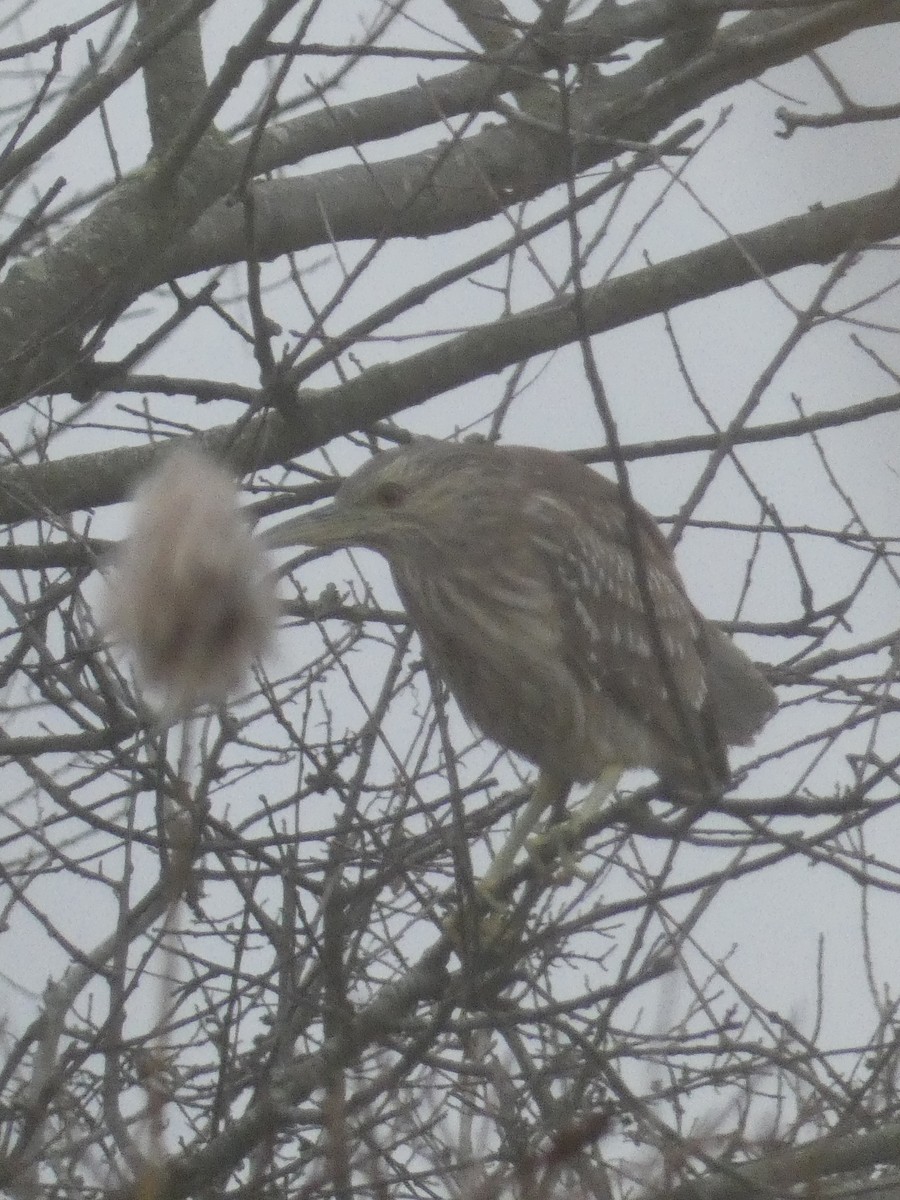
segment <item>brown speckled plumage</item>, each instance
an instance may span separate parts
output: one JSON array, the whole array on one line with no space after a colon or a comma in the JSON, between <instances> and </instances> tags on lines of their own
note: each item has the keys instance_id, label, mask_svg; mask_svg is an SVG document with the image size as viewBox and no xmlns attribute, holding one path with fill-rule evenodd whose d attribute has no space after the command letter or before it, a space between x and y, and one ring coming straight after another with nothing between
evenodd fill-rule
<instances>
[{"instance_id":1,"label":"brown speckled plumage","mask_svg":"<svg viewBox=\"0 0 900 1200\"><path fill-rule=\"evenodd\" d=\"M749 742L776 706L774 693L759 671L728 638L698 613L687 597L668 546L650 515L636 505L630 515L615 484L565 454L529 447L424 441L377 456L344 482L333 505L276 529L275 544L360 545L380 551L389 561L399 593L430 654L466 714L493 740L519 753L559 780L592 780L611 764L649 767L677 786L706 789L727 778L726 745Z\"/></svg>"}]
</instances>

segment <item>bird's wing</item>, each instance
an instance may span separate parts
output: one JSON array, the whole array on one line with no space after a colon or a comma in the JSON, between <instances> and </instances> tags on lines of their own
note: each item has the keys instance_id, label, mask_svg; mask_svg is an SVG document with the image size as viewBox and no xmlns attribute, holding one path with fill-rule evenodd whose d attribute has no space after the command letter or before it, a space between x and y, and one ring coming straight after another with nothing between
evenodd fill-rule
<instances>
[{"instance_id":1,"label":"bird's wing","mask_svg":"<svg viewBox=\"0 0 900 1200\"><path fill-rule=\"evenodd\" d=\"M725 766L721 751L711 740L704 710L707 693L702 644L703 624L684 591L668 548L648 514L638 508L635 513L636 545L631 544L626 516L615 492L580 497L577 506L556 494L536 492L529 502L534 548L543 561L563 615L563 652L569 665L600 704L612 704L678 758L689 761L700 755L720 775Z\"/></svg>"}]
</instances>

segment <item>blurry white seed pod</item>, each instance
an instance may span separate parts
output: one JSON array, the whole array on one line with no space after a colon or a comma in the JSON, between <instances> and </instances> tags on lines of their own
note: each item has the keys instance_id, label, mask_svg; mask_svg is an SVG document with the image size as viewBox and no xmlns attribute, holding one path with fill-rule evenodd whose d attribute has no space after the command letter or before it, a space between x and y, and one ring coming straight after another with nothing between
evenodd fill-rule
<instances>
[{"instance_id":1,"label":"blurry white seed pod","mask_svg":"<svg viewBox=\"0 0 900 1200\"><path fill-rule=\"evenodd\" d=\"M109 634L130 648L143 681L161 695L163 714L170 718L185 716L198 704L220 704L245 681L253 659L261 655L272 641L277 615L274 582L262 544L253 536L239 508L237 483L225 469L196 450L178 449L166 457L159 468L140 485L134 497L131 530L114 555L109 581L105 625Z\"/></svg>"}]
</instances>

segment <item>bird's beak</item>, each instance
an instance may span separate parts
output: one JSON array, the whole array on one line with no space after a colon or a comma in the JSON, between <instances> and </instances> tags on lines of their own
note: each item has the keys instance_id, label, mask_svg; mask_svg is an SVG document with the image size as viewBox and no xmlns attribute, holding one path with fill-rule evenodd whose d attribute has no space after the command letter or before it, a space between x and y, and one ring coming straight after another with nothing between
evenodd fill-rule
<instances>
[{"instance_id":1,"label":"bird's beak","mask_svg":"<svg viewBox=\"0 0 900 1200\"><path fill-rule=\"evenodd\" d=\"M351 513L343 512L334 505L330 504L315 511L292 517L266 531L264 537L268 546L274 549L301 546L320 547L326 549L332 549L359 544L361 531Z\"/></svg>"}]
</instances>

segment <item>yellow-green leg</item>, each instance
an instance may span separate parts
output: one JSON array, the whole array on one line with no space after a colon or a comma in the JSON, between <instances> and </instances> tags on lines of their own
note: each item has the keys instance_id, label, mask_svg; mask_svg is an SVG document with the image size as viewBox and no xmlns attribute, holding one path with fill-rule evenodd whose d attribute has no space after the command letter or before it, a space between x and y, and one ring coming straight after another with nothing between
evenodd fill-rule
<instances>
[{"instance_id":1,"label":"yellow-green leg","mask_svg":"<svg viewBox=\"0 0 900 1200\"><path fill-rule=\"evenodd\" d=\"M556 803L570 785L547 773L541 772L529 800L514 822L507 840L493 860L479 885L479 891L488 896L499 886L512 870L517 853L524 845L546 809Z\"/></svg>"},{"instance_id":2,"label":"yellow-green leg","mask_svg":"<svg viewBox=\"0 0 900 1200\"><path fill-rule=\"evenodd\" d=\"M568 782L546 772L541 772L529 800L514 822L511 832L479 884L479 889L487 898L497 889L511 872L518 852L528 841L545 810L563 801L570 786ZM623 769L620 764L612 764L605 768L587 796L567 820L553 826L547 831L534 837L529 844L537 850L536 857L547 857L540 852L545 847L558 855L561 848L572 844L584 826L596 818L605 806L618 783Z\"/></svg>"},{"instance_id":3,"label":"yellow-green leg","mask_svg":"<svg viewBox=\"0 0 900 1200\"><path fill-rule=\"evenodd\" d=\"M528 842L527 849L536 859L545 861L550 854L562 860L564 871L571 875L578 874L573 848L577 843L584 828L598 817L615 791L624 769L620 764L610 764L602 772L588 794L566 820L553 825L545 831L534 835Z\"/></svg>"},{"instance_id":4,"label":"yellow-green leg","mask_svg":"<svg viewBox=\"0 0 900 1200\"><path fill-rule=\"evenodd\" d=\"M530 798L515 820L508 837L481 880L476 885L481 898L496 911L485 918L481 927L483 940L488 943L502 936L506 918L506 907L495 895L513 870L517 853L524 847L538 859L546 862L550 856L563 859L564 863L574 861L573 847L582 829L600 814L617 784L624 768L611 764L602 773L587 796L567 820L556 823L543 833L530 837L546 809L557 809L562 806L570 787L570 782L544 772L539 775ZM460 935L458 914L447 923L448 932L456 939Z\"/></svg>"}]
</instances>

